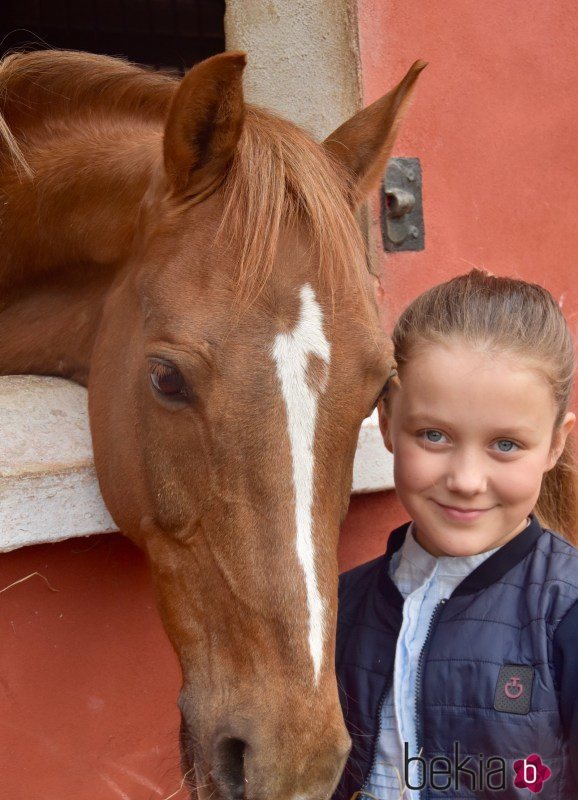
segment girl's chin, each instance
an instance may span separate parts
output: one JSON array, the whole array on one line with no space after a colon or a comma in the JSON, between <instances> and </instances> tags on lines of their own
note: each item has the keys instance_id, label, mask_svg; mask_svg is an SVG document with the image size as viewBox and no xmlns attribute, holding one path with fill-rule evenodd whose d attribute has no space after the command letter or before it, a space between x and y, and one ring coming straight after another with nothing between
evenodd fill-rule
<instances>
[{"instance_id":1,"label":"girl's chin","mask_svg":"<svg viewBox=\"0 0 578 800\"><path fill-rule=\"evenodd\" d=\"M435 557L466 557L480 554L497 546L495 543L488 543L480 540L476 537L468 536L467 533L458 534L454 537L450 538L446 536L436 537L426 536L418 529L416 538L418 543L422 548Z\"/></svg>"}]
</instances>

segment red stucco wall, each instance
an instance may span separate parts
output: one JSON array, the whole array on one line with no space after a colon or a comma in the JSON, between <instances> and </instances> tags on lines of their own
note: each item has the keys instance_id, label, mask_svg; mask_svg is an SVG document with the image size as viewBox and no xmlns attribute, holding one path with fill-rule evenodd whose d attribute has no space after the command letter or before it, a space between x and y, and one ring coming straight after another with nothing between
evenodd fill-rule
<instances>
[{"instance_id":1,"label":"red stucco wall","mask_svg":"<svg viewBox=\"0 0 578 800\"><path fill-rule=\"evenodd\" d=\"M0 798L5 800L97 800L166 798L180 786L177 696L180 684L178 666L156 612L147 566L140 551L120 535L103 535L48 545L28 547L0 556L0 590L36 571L57 591L52 591L42 577L35 576L0 593ZM183 791L175 797L182 800L187 796Z\"/></svg>"}]
</instances>

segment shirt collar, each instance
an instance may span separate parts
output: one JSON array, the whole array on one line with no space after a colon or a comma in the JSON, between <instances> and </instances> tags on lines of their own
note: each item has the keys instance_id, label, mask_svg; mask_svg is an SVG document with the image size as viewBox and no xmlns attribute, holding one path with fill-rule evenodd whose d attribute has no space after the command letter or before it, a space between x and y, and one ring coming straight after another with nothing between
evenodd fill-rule
<instances>
[{"instance_id":1,"label":"shirt collar","mask_svg":"<svg viewBox=\"0 0 578 800\"><path fill-rule=\"evenodd\" d=\"M452 593L452 597L462 595L472 594L483 589L497 581L532 551L539 537L542 533L542 528L535 515L531 513L529 525L519 534L504 545L498 548L470 572ZM394 553L401 549L404 544L410 523L406 523L393 531L388 540L387 549L384 555L384 564L379 577L380 588L394 608L400 609L403 607L404 599L389 574L389 566Z\"/></svg>"},{"instance_id":2,"label":"shirt collar","mask_svg":"<svg viewBox=\"0 0 578 800\"><path fill-rule=\"evenodd\" d=\"M398 554L394 555L391 568L394 573L403 561L409 562L413 566L414 571L422 575L424 579L435 571L439 577L464 577L469 574L488 558L499 550L501 546L478 554L467 556L444 556L436 557L431 554L420 545L415 537L415 523L411 522L403 544Z\"/></svg>"}]
</instances>

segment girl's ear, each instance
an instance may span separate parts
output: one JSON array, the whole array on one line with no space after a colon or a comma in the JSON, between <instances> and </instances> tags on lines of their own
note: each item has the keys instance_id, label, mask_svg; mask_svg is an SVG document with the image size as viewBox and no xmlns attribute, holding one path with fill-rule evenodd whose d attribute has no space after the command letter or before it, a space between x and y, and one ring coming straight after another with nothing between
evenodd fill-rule
<instances>
[{"instance_id":1,"label":"girl's ear","mask_svg":"<svg viewBox=\"0 0 578 800\"><path fill-rule=\"evenodd\" d=\"M385 447L393 454L393 448L390 430L390 422L386 406L386 399L382 398L379 402L378 407L378 413L380 430L381 432Z\"/></svg>"},{"instance_id":2,"label":"girl's ear","mask_svg":"<svg viewBox=\"0 0 578 800\"><path fill-rule=\"evenodd\" d=\"M561 424L554 433L546 470L547 472L554 467L562 454L564 450L568 436L574 427L576 420L576 415L569 411L565 416Z\"/></svg>"}]
</instances>

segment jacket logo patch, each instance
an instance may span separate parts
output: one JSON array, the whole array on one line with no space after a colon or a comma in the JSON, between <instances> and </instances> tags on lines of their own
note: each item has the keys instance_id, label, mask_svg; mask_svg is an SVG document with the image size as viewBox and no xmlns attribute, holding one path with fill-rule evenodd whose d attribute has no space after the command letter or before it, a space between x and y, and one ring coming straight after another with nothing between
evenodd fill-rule
<instances>
[{"instance_id":1,"label":"jacket logo patch","mask_svg":"<svg viewBox=\"0 0 578 800\"><path fill-rule=\"evenodd\" d=\"M531 707L531 700L534 671L533 667L526 665L510 665L501 666L496 687L494 702L494 709L498 711L517 714L528 714Z\"/></svg>"}]
</instances>

